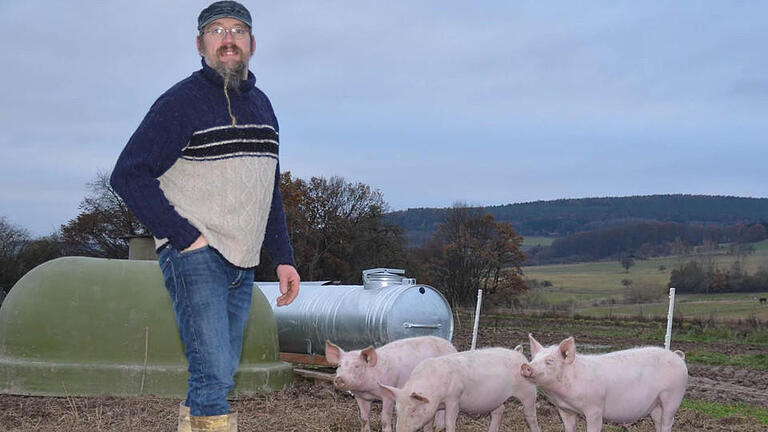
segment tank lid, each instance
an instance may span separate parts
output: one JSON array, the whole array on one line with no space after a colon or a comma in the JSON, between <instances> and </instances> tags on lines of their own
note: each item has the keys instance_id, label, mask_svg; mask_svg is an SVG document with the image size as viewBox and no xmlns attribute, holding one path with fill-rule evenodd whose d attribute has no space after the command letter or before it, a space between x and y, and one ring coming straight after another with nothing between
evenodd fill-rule
<instances>
[{"instance_id":1,"label":"tank lid","mask_svg":"<svg viewBox=\"0 0 768 432\"><path fill-rule=\"evenodd\" d=\"M405 269L377 268L364 270L362 273L363 284L365 289L381 288L391 285L401 285L406 282L412 284L416 281L412 279L407 279L404 277L405 273Z\"/></svg>"}]
</instances>

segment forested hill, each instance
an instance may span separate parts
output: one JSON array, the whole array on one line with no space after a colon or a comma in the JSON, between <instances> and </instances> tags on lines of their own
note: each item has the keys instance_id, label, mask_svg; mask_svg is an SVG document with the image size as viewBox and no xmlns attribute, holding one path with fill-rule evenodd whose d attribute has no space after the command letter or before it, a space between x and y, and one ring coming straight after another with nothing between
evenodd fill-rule
<instances>
[{"instance_id":1,"label":"forested hill","mask_svg":"<svg viewBox=\"0 0 768 432\"><path fill-rule=\"evenodd\" d=\"M754 223L768 220L768 198L749 198L725 196L685 195L651 195L642 196L553 200L485 207L479 210L493 214L497 221L511 222L520 234L527 236L545 236L562 237L582 231L590 231L620 224L647 221L674 222L686 224L706 225L711 224L724 226L739 223ZM404 228L410 245L420 244L430 237L442 220L446 208L419 208L388 213L387 220Z\"/></svg>"}]
</instances>

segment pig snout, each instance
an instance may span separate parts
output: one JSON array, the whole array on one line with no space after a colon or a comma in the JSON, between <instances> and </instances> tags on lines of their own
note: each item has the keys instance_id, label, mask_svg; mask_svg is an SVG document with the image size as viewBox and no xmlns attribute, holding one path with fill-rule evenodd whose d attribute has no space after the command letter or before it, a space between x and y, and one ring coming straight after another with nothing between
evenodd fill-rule
<instances>
[{"instance_id":1,"label":"pig snout","mask_svg":"<svg viewBox=\"0 0 768 432\"><path fill-rule=\"evenodd\" d=\"M336 376L333 381L334 386L340 389L345 389L347 385L343 378Z\"/></svg>"},{"instance_id":2,"label":"pig snout","mask_svg":"<svg viewBox=\"0 0 768 432\"><path fill-rule=\"evenodd\" d=\"M533 368L528 364L526 363L521 365L521 367L520 372L523 377L529 378L533 377L534 373L534 372Z\"/></svg>"}]
</instances>

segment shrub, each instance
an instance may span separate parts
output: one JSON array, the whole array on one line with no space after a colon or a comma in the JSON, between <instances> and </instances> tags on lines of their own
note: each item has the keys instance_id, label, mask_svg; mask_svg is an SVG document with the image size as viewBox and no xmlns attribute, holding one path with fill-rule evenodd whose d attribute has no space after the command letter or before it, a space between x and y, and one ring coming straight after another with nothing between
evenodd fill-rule
<instances>
[{"instance_id":1,"label":"shrub","mask_svg":"<svg viewBox=\"0 0 768 432\"><path fill-rule=\"evenodd\" d=\"M645 281L640 281L627 285L624 294L624 299L626 303L652 303L663 299L666 294L666 287L661 284L656 284Z\"/></svg>"}]
</instances>

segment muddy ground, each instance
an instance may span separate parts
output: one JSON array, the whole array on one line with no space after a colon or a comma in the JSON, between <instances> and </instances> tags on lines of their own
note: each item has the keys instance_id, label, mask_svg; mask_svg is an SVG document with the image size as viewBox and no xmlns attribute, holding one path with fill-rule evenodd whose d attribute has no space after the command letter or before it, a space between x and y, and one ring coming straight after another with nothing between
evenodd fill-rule
<instances>
[{"instance_id":1,"label":"muddy ground","mask_svg":"<svg viewBox=\"0 0 768 432\"><path fill-rule=\"evenodd\" d=\"M178 401L151 397L126 398L109 396L81 398L61 398L0 395L0 431L16 432L49 431L174 431ZM232 406L239 414L240 431L359 431L357 405L349 394L336 391L329 384L298 379L292 388L267 395L256 395L234 398ZM768 407L768 372L737 367L689 365L690 380L686 398L728 403L741 402ZM477 346L501 346L510 347L527 342L527 333L532 330L539 341L545 344L557 343L572 333L579 344L606 346L616 349L637 345L629 330L626 338L591 336L589 331L565 322L560 325L549 322L538 328L534 319L517 322L482 321ZM676 416L675 431L768 431L768 427L753 419L734 417L718 419L693 411L681 409ZM738 344L686 344L673 342L673 349L723 352L731 354L765 352L765 346ZM541 397L538 402L538 416L542 431L551 432L564 430L556 410ZM519 403L509 400L500 431L506 432L527 430ZM475 432L488 431L489 417L473 418L462 414L457 430ZM454 342L459 350L469 349L471 342L471 325L456 326ZM651 421L647 419L623 429L617 426L605 426L606 431L654 432ZM377 404L372 415L374 430L380 430ZM582 419L577 430L584 431L585 425Z\"/></svg>"}]
</instances>

